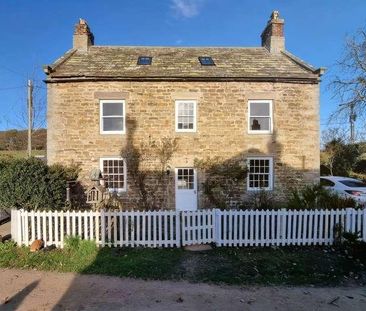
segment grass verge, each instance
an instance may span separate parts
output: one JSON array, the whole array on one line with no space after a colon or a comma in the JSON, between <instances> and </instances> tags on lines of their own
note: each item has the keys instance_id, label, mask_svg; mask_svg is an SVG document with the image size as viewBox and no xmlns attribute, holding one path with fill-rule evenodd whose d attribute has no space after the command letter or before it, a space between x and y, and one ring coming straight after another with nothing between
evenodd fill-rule
<instances>
[{"instance_id":1,"label":"grass verge","mask_svg":"<svg viewBox=\"0 0 366 311\"><path fill-rule=\"evenodd\" d=\"M211 251L196 253L189 252L182 249L105 248L99 249L92 242L75 240L62 250L58 249L50 251L40 251L36 253L30 253L27 247L17 247L11 242L0 244L0 267L7 268L33 269L64 272L73 272L87 274L97 274L148 279L171 280L187 280L191 282L222 283L240 285L303 285L326 286L345 285L350 283L364 285L366 281L365 259L356 259L346 254L342 250L329 247L300 247L264 248L216 248Z\"/></svg>"}]
</instances>

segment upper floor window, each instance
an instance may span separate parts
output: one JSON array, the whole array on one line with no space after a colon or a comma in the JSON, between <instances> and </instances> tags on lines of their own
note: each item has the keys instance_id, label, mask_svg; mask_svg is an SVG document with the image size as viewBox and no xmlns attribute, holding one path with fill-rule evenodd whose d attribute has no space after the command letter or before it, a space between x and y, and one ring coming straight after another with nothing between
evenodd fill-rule
<instances>
[{"instance_id":1,"label":"upper floor window","mask_svg":"<svg viewBox=\"0 0 366 311\"><path fill-rule=\"evenodd\" d=\"M125 133L125 100L100 100L100 134L121 134Z\"/></svg>"},{"instance_id":2,"label":"upper floor window","mask_svg":"<svg viewBox=\"0 0 366 311\"><path fill-rule=\"evenodd\" d=\"M105 158L100 158L100 168L103 177L105 181L105 185L108 190L112 192L121 192L126 191L126 165L124 159L117 157L109 157Z\"/></svg>"},{"instance_id":3,"label":"upper floor window","mask_svg":"<svg viewBox=\"0 0 366 311\"><path fill-rule=\"evenodd\" d=\"M179 132L195 132L196 130L196 101L190 100L178 100L175 102L176 126L176 131Z\"/></svg>"},{"instance_id":4,"label":"upper floor window","mask_svg":"<svg viewBox=\"0 0 366 311\"><path fill-rule=\"evenodd\" d=\"M248 159L247 188L249 190L272 190L273 186L273 162L272 158L262 157L252 157Z\"/></svg>"},{"instance_id":5,"label":"upper floor window","mask_svg":"<svg viewBox=\"0 0 366 311\"><path fill-rule=\"evenodd\" d=\"M272 100L249 100L248 105L248 114L249 118L248 123L248 132L253 134L257 134L257 133L261 134L272 133L272 127L273 122L272 117Z\"/></svg>"}]
</instances>

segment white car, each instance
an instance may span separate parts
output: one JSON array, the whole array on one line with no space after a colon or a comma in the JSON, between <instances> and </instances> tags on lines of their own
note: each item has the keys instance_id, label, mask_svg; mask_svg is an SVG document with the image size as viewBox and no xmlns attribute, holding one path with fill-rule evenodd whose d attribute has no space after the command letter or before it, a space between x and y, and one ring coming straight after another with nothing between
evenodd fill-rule
<instances>
[{"instance_id":1,"label":"white car","mask_svg":"<svg viewBox=\"0 0 366 311\"><path fill-rule=\"evenodd\" d=\"M343 196L350 197L357 201L361 203L366 203L366 183L356 179L347 177L331 176L320 176L320 184L325 188L335 192Z\"/></svg>"}]
</instances>

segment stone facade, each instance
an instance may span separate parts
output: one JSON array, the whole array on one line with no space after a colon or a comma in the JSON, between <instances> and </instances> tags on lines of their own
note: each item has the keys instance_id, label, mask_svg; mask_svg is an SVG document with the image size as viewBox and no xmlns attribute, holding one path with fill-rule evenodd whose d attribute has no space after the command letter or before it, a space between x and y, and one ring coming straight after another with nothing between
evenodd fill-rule
<instances>
[{"instance_id":1,"label":"stone facade","mask_svg":"<svg viewBox=\"0 0 366 311\"><path fill-rule=\"evenodd\" d=\"M129 142L136 146L150 139L158 140L163 137L176 137L178 141L178 148L169 164L174 172L174 167L194 167L194 159L202 159L219 155L224 161L236 158L245 160L249 156L273 156L274 176L274 192L282 196L289 188L298 184L313 183L319 178L319 83L243 82L209 81L205 82L133 81L99 81L69 82L63 83L48 83L48 119L47 156L49 164L60 163L66 165L74 163L81 167L80 180L86 186L91 183L89 176L91 170L99 166L100 157L119 156L122 148ZM126 134L100 134L100 106L98 102L102 99L124 99L126 103ZM248 103L249 99L273 99L273 134L248 134ZM193 133L179 133L175 131L175 100L193 99L197 100L197 131ZM168 208L175 208L174 173L169 177ZM127 173L127 191L121 197L127 202L132 202L136 191ZM202 201L201 180L198 180L199 202ZM244 184L241 195L245 195L246 189Z\"/></svg>"},{"instance_id":2,"label":"stone facade","mask_svg":"<svg viewBox=\"0 0 366 311\"><path fill-rule=\"evenodd\" d=\"M73 48L52 64L44 67L48 89L48 116L47 155L49 164L60 163L66 165L77 164L81 167L80 180L85 187L91 185L90 172L100 168L100 158L119 157L122 149L133 150L143 143L169 138L177 140L177 148L168 164L171 169L162 168L155 159L143 167L149 178L143 184L156 185L160 173L167 187L154 189L154 195L162 200L160 207L173 208L182 203L187 208L187 197L176 201L175 168L194 168L197 162L218 157L221 168L234 161L244 163L249 157L265 157L273 162L273 173L270 179L273 184L273 192L282 199L290 188L318 181L319 175L319 85L322 68L316 69L285 50L284 20L279 17L279 11L273 11L262 34L262 47L252 48L211 48L94 46L94 37L85 20L81 19L75 27ZM100 100L124 100L126 131L122 134L100 134ZM249 133L249 100L271 100L273 116L270 134ZM196 130L191 132L176 132L175 104L176 100L195 100L197 116ZM127 187L125 192L121 192L120 199L127 208L138 208L138 189L133 181L133 171L127 164ZM249 192L243 175L241 181L231 188L230 203L241 202ZM198 207L208 207L203 190L203 183L208 176L205 170L197 169ZM198 60L203 56L210 57L215 65L206 66ZM138 64L137 59L142 56L149 57L153 61L148 65Z\"/></svg>"}]
</instances>

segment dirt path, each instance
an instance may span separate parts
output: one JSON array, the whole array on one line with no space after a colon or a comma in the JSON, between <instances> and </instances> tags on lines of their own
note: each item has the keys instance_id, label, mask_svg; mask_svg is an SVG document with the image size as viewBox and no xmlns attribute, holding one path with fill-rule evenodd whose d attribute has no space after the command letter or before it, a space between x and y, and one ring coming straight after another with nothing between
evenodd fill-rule
<instances>
[{"instance_id":1,"label":"dirt path","mask_svg":"<svg viewBox=\"0 0 366 311\"><path fill-rule=\"evenodd\" d=\"M243 288L202 284L192 284L185 282L155 281L149 281L91 275L80 275L69 273L62 274L50 272L28 271L0 269L0 310L160 310L286 310L366 310L366 288L355 287L339 288L316 288L256 287Z\"/></svg>"}]
</instances>

